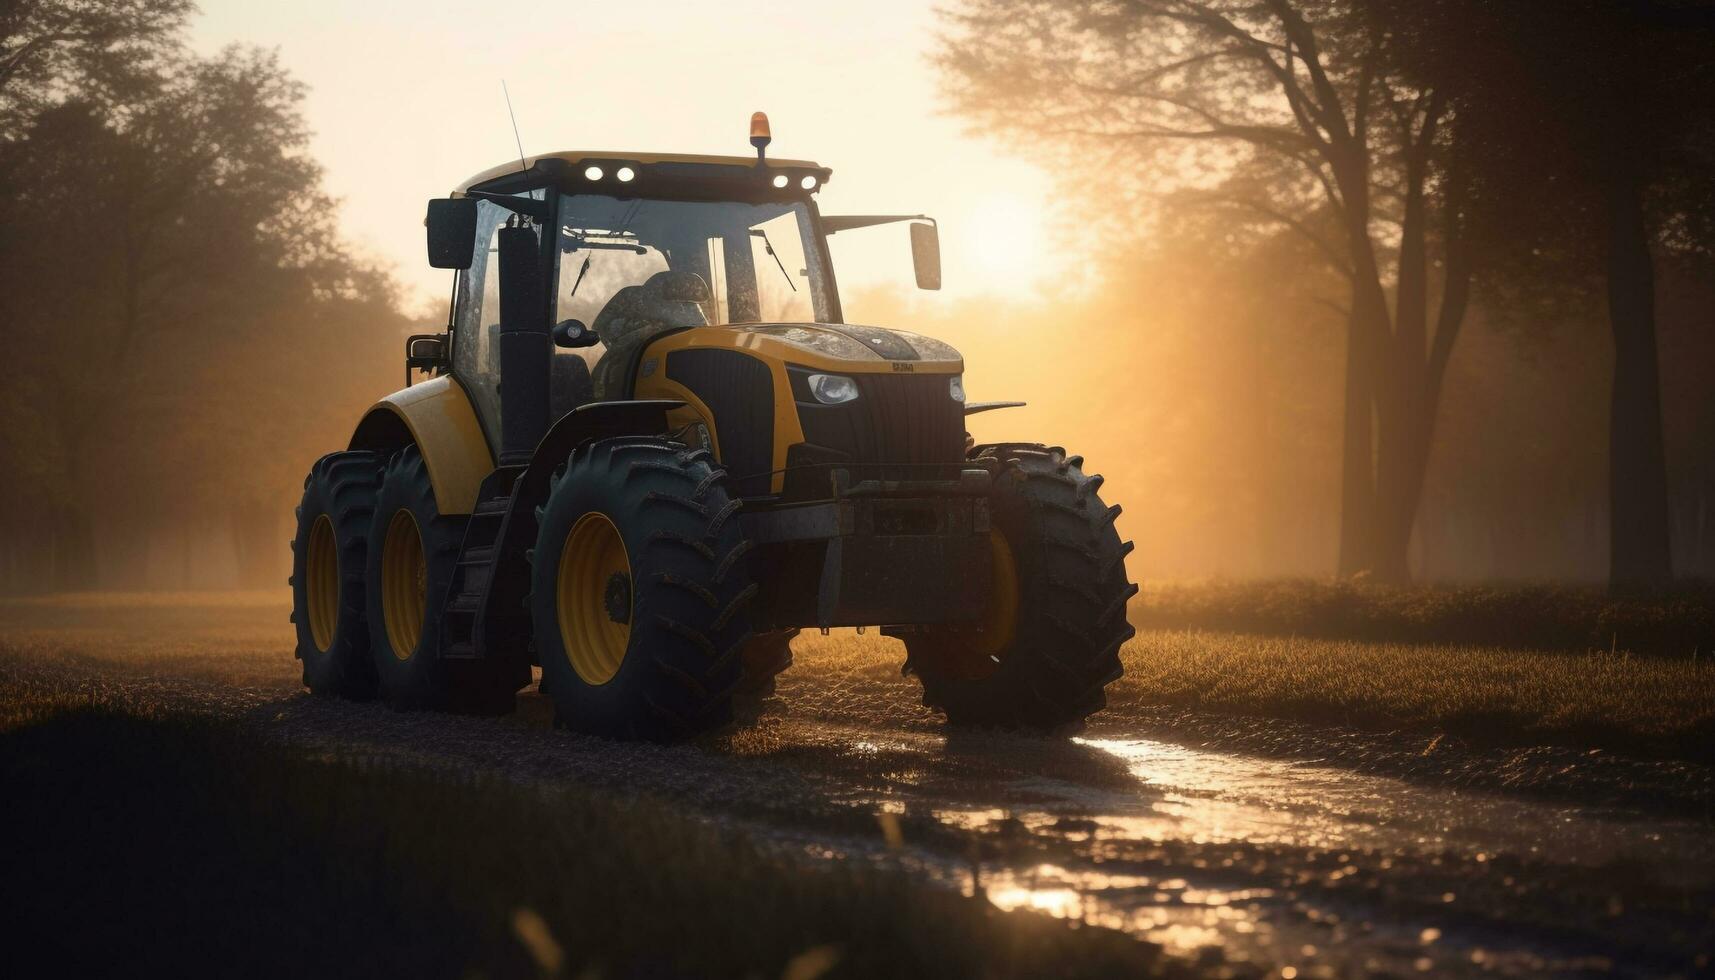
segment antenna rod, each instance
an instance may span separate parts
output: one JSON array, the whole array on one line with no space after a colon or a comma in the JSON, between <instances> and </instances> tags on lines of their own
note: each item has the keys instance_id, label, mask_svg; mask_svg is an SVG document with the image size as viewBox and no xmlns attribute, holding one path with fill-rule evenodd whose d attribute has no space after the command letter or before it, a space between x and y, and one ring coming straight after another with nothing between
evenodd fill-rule
<instances>
[{"instance_id":1,"label":"antenna rod","mask_svg":"<svg viewBox=\"0 0 1715 980\"><path fill-rule=\"evenodd\" d=\"M520 166L521 172L527 172L528 168L525 162L525 156L522 146L521 138L507 87L503 78L502 80L503 92L514 132L520 156Z\"/></svg>"}]
</instances>

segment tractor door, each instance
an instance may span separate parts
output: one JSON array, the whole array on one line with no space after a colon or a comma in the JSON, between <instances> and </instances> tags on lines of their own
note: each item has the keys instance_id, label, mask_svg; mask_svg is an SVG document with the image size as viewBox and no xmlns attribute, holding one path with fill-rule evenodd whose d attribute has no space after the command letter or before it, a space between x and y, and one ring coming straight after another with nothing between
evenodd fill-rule
<instances>
[{"instance_id":1,"label":"tractor door","mask_svg":"<svg viewBox=\"0 0 1715 980\"><path fill-rule=\"evenodd\" d=\"M493 447L501 444L500 368L498 335L500 314L497 234L511 211L482 199L478 202L477 243L470 268L459 274L452 341L452 371L472 401L486 436Z\"/></svg>"}]
</instances>

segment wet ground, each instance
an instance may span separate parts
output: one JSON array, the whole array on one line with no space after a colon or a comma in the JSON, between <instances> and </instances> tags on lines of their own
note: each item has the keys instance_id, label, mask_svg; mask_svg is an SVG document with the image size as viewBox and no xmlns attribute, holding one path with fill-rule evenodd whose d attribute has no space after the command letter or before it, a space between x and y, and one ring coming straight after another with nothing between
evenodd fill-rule
<instances>
[{"instance_id":1,"label":"wet ground","mask_svg":"<svg viewBox=\"0 0 1715 980\"><path fill-rule=\"evenodd\" d=\"M890 642L871 637L803 638L777 697L735 730L688 746L624 745L554 731L543 725L544 704L527 696L520 714L499 720L416 714L304 697L273 605L196 618L206 635L187 637L158 609L0 617L0 694L9 705L104 702L148 712L190 712L226 717L310 752L361 756L456 774L482 770L543 787L597 786L677 801L687 814L740 829L771 846L828 860L884 863L1007 908L1022 907L1124 930L1217 971L1297 977L1358 974L1539 974L1698 975L1715 967L1715 823L1680 806L1655 808L1634 793L1625 806L1471 787L1468 781L1357 771L1349 752L1271 749L1207 738L1219 719L1190 724L1197 737L1176 739L1154 715L1106 712L1079 737L1050 739L950 731L918 706L915 682L898 676L898 653ZM1401 741L1388 750L1404 757L1422 751ZM1347 745L1354 736L1330 731L1327 744ZM1482 755L1465 754L1459 768L1481 767Z\"/></svg>"}]
</instances>

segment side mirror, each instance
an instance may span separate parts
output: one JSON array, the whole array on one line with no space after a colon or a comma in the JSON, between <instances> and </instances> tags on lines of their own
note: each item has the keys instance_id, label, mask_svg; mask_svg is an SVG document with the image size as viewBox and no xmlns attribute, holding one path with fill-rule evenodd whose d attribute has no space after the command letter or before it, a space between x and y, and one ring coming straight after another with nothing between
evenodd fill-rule
<instances>
[{"instance_id":1,"label":"side mirror","mask_svg":"<svg viewBox=\"0 0 1715 980\"><path fill-rule=\"evenodd\" d=\"M552 330L554 345L561 348L580 348L593 346L600 342L596 333L585 326L580 320L568 319L557 324Z\"/></svg>"},{"instance_id":2,"label":"side mirror","mask_svg":"<svg viewBox=\"0 0 1715 980\"><path fill-rule=\"evenodd\" d=\"M430 199L425 224L427 231L427 250L430 267L440 269L468 269L473 261L478 216L476 200L472 198Z\"/></svg>"},{"instance_id":3,"label":"side mirror","mask_svg":"<svg viewBox=\"0 0 1715 980\"><path fill-rule=\"evenodd\" d=\"M444 346L444 335L417 335L409 338L407 348L407 358L412 361L433 363L438 362L443 358Z\"/></svg>"},{"instance_id":4,"label":"side mirror","mask_svg":"<svg viewBox=\"0 0 1715 980\"><path fill-rule=\"evenodd\" d=\"M406 349L406 388L411 385L411 371L433 372L445 366L447 349L447 339L445 334L411 335L407 340Z\"/></svg>"},{"instance_id":5,"label":"side mirror","mask_svg":"<svg viewBox=\"0 0 1715 980\"><path fill-rule=\"evenodd\" d=\"M916 282L919 289L936 290L941 289L941 267L937 226L927 223L912 223L910 227L910 233Z\"/></svg>"}]
</instances>

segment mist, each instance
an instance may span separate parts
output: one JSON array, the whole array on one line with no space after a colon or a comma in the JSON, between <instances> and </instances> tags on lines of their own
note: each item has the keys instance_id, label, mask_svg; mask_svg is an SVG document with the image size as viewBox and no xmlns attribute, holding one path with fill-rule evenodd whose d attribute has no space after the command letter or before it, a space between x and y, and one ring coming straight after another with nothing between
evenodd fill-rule
<instances>
[{"instance_id":1,"label":"mist","mask_svg":"<svg viewBox=\"0 0 1715 980\"><path fill-rule=\"evenodd\" d=\"M1237 71L1208 77L1165 69L1134 99L1103 89L1105 23L1055 20L1053 3L1027 9L1065 43L1066 66L1011 44L1005 12L974 1L945 16L934 60L948 113L987 135L997 150L1059 176L1048 200L1011 220L942 221L953 275L983 271L973 256L1005 251L1006 266L935 299L904 288L907 267L872 240L834 241L848 319L932 334L963 350L970 398L1029 402L969 419L976 441L1042 441L1084 456L1123 511L1135 579L1365 575L1424 582L1603 581L1615 568L1613 488L1650 498L1662 478L1666 507L1629 505L1628 514L1663 511L1673 576L1715 575L1715 271L1696 121L1666 94L1629 116L1607 118L1500 14L1484 13L1492 78L1451 73L1434 49L1369 69L1380 90L1354 90L1365 69L1330 56L1330 100L1362 92L1404 128L1374 135L1370 175L1356 182L1308 151L1276 152L1298 110L1302 93ZM203 55L186 45L189 4L154 0L122 44L21 61L0 90L0 169L13 193L0 216L0 327L16 376L0 396L0 590L272 588L284 582L292 504L315 457L343 447L363 408L401 385L405 336L441 330L443 303L392 259L364 253L327 190L304 86L277 54L242 45ZM1664 146L1638 175L1645 271L1616 278L1614 227L1597 205L1617 172L1560 164L1616 119ZM1332 37L1363 40L1381 24L1432 41L1448 25L1387 6L1360 4L1319 26ZM1198 113L1274 128L1266 141L1178 132L1152 95L1197 99ZM1397 536L1405 521L1403 567L1352 552L1354 538ZM1652 355L1620 364L1616 339L1647 310ZM1039 138L1099 110L1102 126L1148 121L1141 138L1096 128ZM1534 111L1543 155L1526 156L1505 122ZM1604 15L1577 8L1560 41L1599 35ZM1374 198L1361 228L1343 217L1360 191ZM1651 405L1659 414L1662 466L1651 465ZM1669 58L1673 45L1640 31L1639 49ZM865 189L918 201L923 184ZM861 171L843 170L841 182L872 184Z\"/></svg>"}]
</instances>

